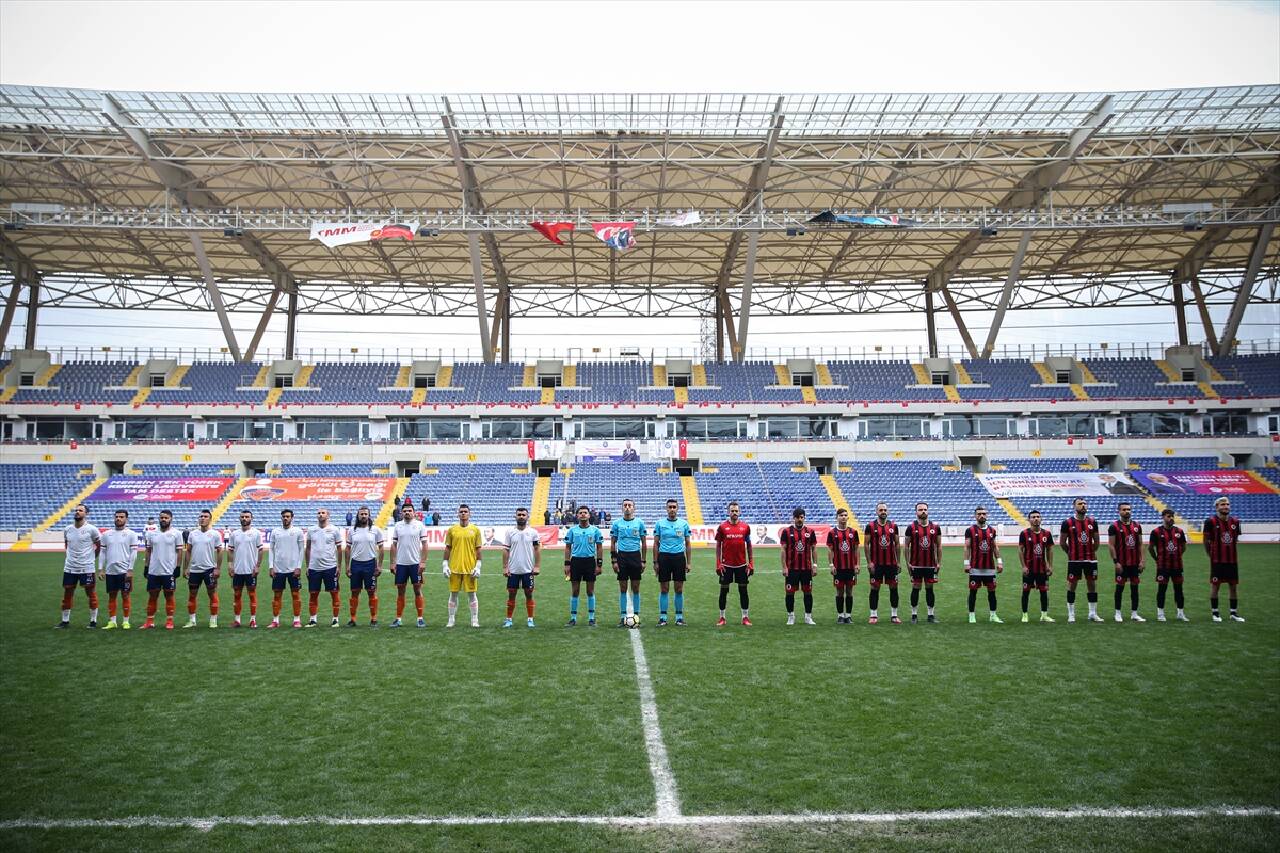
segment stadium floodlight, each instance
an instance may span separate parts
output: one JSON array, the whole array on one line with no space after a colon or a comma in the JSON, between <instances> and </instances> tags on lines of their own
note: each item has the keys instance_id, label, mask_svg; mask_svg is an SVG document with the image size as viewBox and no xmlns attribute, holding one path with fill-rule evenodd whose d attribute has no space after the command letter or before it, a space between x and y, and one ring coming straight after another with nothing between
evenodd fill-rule
<instances>
[{"instance_id":1,"label":"stadium floodlight","mask_svg":"<svg viewBox=\"0 0 1280 853\"><path fill-rule=\"evenodd\" d=\"M980 236L984 238L994 237L998 235L998 229L990 226L985 226L980 229Z\"/></svg>"},{"instance_id":2,"label":"stadium floodlight","mask_svg":"<svg viewBox=\"0 0 1280 853\"><path fill-rule=\"evenodd\" d=\"M233 238L243 236L243 230L239 228L229 227L223 229L223 236Z\"/></svg>"}]
</instances>

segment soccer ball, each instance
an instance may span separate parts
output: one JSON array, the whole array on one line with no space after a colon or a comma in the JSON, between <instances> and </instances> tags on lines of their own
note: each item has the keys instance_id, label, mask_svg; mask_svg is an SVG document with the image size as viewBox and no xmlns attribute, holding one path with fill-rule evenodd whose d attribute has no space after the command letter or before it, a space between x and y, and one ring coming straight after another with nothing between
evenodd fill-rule
<instances>
[{"instance_id":1,"label":"soccer ball","mask_svg":"<svg viewBox=\"0 0 1280 853\"><path fill-rule=\"evenodd\" d=\"M627 628L635 628L639 626L639 617L633 614L629 614L624 619L624 623Z\"/></svg>"}]
</instances>

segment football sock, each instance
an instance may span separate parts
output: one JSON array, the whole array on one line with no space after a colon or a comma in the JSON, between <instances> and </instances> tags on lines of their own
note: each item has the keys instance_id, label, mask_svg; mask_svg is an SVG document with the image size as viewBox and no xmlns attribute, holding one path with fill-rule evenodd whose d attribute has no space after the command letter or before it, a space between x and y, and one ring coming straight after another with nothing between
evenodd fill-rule
<instances>
[{"instance_id":1,"label":"football sock","mask_svg":"<svg viewBox=\"0 0 1280 853\"><path fill-rule=\"evenodd\" d=\"M620 615L625 616L627 612L628 594L625 590L620 593Z\"/></svg>"},{"instance_id":2,"label":"football sock","mask_svg":"<svg viewBox=\"0 0 1280 853\"><path fill-rule=\"evenodd\" d=\"M1024 614L1027 614L1030 596L1030 588L1023 588L1021 600L1021 609Z\"/></svg>"},{"instance_id":3,"label":"football sock","mask_svg":"<svg viewBox=\"0 0 1280 853\"><path fill-rule=\"evenodd\" d=\"M914 613L917 610L920 596L920 588L913 585L910 595L910 605Z\"/></svg>"},{"instance_id":4,"label":"football sock","mask_svg":"<svg viewBox=\"0 0 1280 853\"><path fill-rule=\"evenodd\" d=\"M175 611L175 597L173 591L165 590L165 608L166 616L171 619L174 615Z\"/></svg>"},{"instance_id":5,"label":"football sock","mask_svg":"<svg viewBox=\"0 0 1280 853\"><path fill-rule=\"evenodd\" d=\"M1087 593L1088 606L1090 615L1097 615L1098 593L1095 591Z\"/></svg>"},{"instance_id":6,"label":"football sock","mask_svg":"<svg viewBox=\"0 0 1280 853\"><path fill-rule=\"evenodd\" d=\"M992 587L988 587L987 594L989 610L993 612L997 610L997 595L995 589Z\"/></svg>"},{"instance_id":7,"label":"football sock","mask_svg":"<svg viewBox=\"0 0 1280 853\"><path fill-rule=\"evenodd\" d=\"M335 589L330 591L331 601L331 612L333 617L337 618L340 612L340 594L335 585Z\"/></svg>"},{"instance_id":8,"label":"football sock","mask_svg":"<svg viewBox=\"0 0 1280 853\"><path fill-rule=\"evenodd\" d=\"M721 585L720 589L718 603L719 609L723 615L727 603L729 587Z\"/></svg>"},{"instance_id":9,"label":"football sock","mask_svg":"<svg viewBox=\"0 0 1280 853\"><path fill-rule=\"evenodd\" d=\"M579 596L571 596L570 603L570 609L571 617L576 618L578 612L579 602Z\"/></svg>"},{"instance_id":10,"label":"football sock","mask_svg":"<svg viewBox=\"0 0 1280 853\"><path fill-rule=\"evenodd\" d=\"M352 594L349 598L349 618L353 621L355 620L357 612L359 599L357 594Z\"/></svg>"},{"instance_id":11,"label":"football sock","mask_svg":"<svg viewBox=\"0 0 1280 853\"><path fill-rule=\"evenodd\" d=\"M301 613L301 598L300 591L294 589L291 593L291 600L293 608L293 613L296 619Z\"/></svg>"},{"instance_id":12,"label":"football sock","mask_svg":"<svg viewBox=\"0 0 1280 853\"><path fill-rule=\"evenodd\" d=\"M869 609L873 611L878 610L879 592L878 586L872 585L869 595Z\"/></svg>"},{"instance_id":13,"label":"football sock","mask_svg":"<svg viewBox=\"0 0 1280 853\"><path fill-rule=\"evenodd\" d=\"M250 617L256 616L257 602L257 594L256 589L250 587L249 594Z\"/></svg>"},{"instance_id":14,"label":"football sock","mask_svg":"<svg viewBox=\"0 0 1280 853\"><path fill-rule=\"evenodd\" d=\"M899 591L897 586L895 585L890 586L890 604L892 609L896 609L899 605Z\"/></svg>"},{"instance_id":15,"label":"football sock","mask_svg":"<svg viewBox=\"0 0 1280 853\"><path fill-rule=\"evenodd\" d=\"M976 588L974 588L969 590L968 599L968 610L971 614L975 612L977 593Z\"/></svg>"},{"instance_id":16,"label":"football sock","mask_svg":"<svg viewBox=\"0 0 1280 853\"><path fill-rule=\"evenodd\" d=\"M739 585L739 590L740 606L744 614L745 615L749 607L749 597L747 585Z\"/></svg>"},{"instance_id":17,"label":"football sock","mask_svg":"<svg viewBox=\"0 0 1280 853\"><path fill-rule=\"evenodd\" d=\"M66 622L70 620L71 611L68 607L61 610L61 621Z\"/></svg>"},{"instance_id":18,"label":"football sock","mask_svg":"<svg viewBox=\"0 0 1280 853\"><path fill-rule=\"evenodd\" d=\"M1214 616L1219 615L1219 598L1216 596L1212 596L1210 599L1211 609Z\"/></svg>"},{"instance_id":19,"label":"football sock","mask_svg":"<svg viewBox=\"0 0 1280 853\"><path fill-rule=\"evenodd\" d=\"M515 608L515 600L514 595L508 598L506 606L506 618L512 618Z\"/></svg>"},{"instance_id":20,"label":"football sock","mask_svg":"<svg viewBox=\"0 0 1280 853\"><path fill-rule=\"evenodd\" d=\"M1185 603L1182 583L1174 583L1174 591L1175 603L1178 609L1183 609Z\"/></svg>"},{"instance_id":21,"label":"football sock","mask_svg":"<svg viewBox=\"0 0 1280 853\"><path fill-rule=\"evenodd\" d=\"M1120 584L1117 584L1115 588L1114 599L1115 610L1120 611L1122 607L1124 587Z\"/></svg>"},{"instance_id":22,"label":"football sock","mask_svg":"<svg viewBox=\"0 0 1280 853\"><path fill-rule=\"evenodd\" d=\"M641 598L639 592L632 592L630 593L632 605L632 613L638 617L641 611Z\"/></svg>"},{"instance_id":23,"label":"football sock","mask_svg":"<svg viewBox=\"0 0 1280 853\"><path fill-rule=\"evenodd\" d=\"M448 617L450 621L453 621L455 617L458 605L458 593L452 591L449 595L447 606Z\"/></svg>"},{"instance_id":24,"label":"football sock","mask_svg":"<svg viewBox=\"0 0 1280 853\"><path fill-rule=\"evenodd\" d=\"M844 616L844 597L843 590L838 590L835 597L837 614L840 616Z\"/></svg>"},{"instance_id":25,"label":"football sock","mask_svg":"<svg viewBox=\"0 0 1280 853\"><path fill-rule=\"evenodd\" d=\"M1049 597L1047 589L1042 589L1039 596L1040 600L1040 608L1042 613L1047 612L1049 608Z\"/></svg>"},{"instance_id":26,"label":"football sock","mask_svg":"<svg viewBox=\"0 0 1280 853\"><path fill-rule=\"evenodd\" d=\"M803 595L804 608L806 614L812 614L813 606L813 594L810 592L804 592Z\"/></svg>"},{"instance_id":27,"label":"football sock","mask_svg":"<svg viewBox=\"0 0 1280 853\"><path fill-rule=\"evenodd\" d=\"M935 605L935 592L933 586L930 585L925 588L926 603L931 615Z\"/></svg>"},{"instance_id":28,"label":"football sock","mask_svg":"<svg viewBox=\"0 0 1280 853\"><path fill-rule=\"evenodd\" d=\"M401 620L406 603L406 593L403 587L399 587L396 602L396 618Z\"/></svg>"},{"instance_id":29,"label":"football sock","mask_svg":"<svg viewBox=\"0 0 1280 853\"><path fill-rule=\"evenodd\" d=\"M148 593L148 602L146 608L146 614L148 619L154 618L157 608L158 590L153 590Z\"/></svg>"},{"instance_id":30,"label":"football sock","mask_svg":"<svg viewBox=\"0 0 1280 853\"><path fill-rule=\"evenodd\" d=\"M116 592L109 593L108 608L108 614L111 619L115 618L117 614L117 596Z\"/></svg>"},{"instance_id":31,"label":"football sock","mask_svg":"<svg viewBox=\"0 0 1280 853\"><path fill-rule=\"evenodd\" d=\"M197 608L197 597L195 592L191 592L188 598L187 607L189 615L195 615Z\"/></svg>"},{"instance_id":32,"label":"football sock","mask_svg":"<svg viewBox=\"0 0 1280 853\"><path fill-rule=\"evenodd\" d=\"M129 618L131 611L131 596L126 593L121 595L122 603L122 607L123 615L126 620Z\"/></svg>"},{"instance_id":33,"label":"football sock","mask_svg":"<svg viewBox=\"0 0 1280 853\"><path fill-rule=\"evenodd\" d=\"M371 620L376 621L378 610L378 597L375 592L368 595L368 600Z\"/></svg>"},{"instance_id":34,"label":"football sock","mask_svg":"<svg viewBox=\"0 0 1280 853\"><path fill-rule=\"evenodd\" d=\"M1156 598L1157 608L1163 610L1165 606L1168 585L1166 581L1158 585Z\"/></svg>"},{"instance_id":35,"label":"football sock","mask_svg":"<svg viewBox=\"0 0 1280 853\"><path fill-rule=\"evenodd\" d=\"M308 613L310 617L314 618L317 616L319 591L315 590L316 591L309 591Z\"/></svg>"},{"instance_id":36,"label":"football sock","mask_svg":"<svg viewBox=\"0 0 1280 853\"><path fill-rule=\"evenodd\" d=\"M794 593L789 592L785 594L785 606L788 613L794 613L794 606L795 598Z\"/></svg>"},{"instance_id":37,"label":"football sock","mask_svg":"<svg viewBox=\"0 0 1280 853\"><path fill-rule=\"evenodd\" d=\"M469 610L472 621L476 621L478 618L478 600L477 593L469 593Z\"/></svg>"},{"instance_id":38,"label":"football sock","mask_svg":"<svg viewBox=\"0 0 1280 853\"><path fill-rule=\"evenodd\" d=\"M535 606L534 599L528 598L525 603L528 618L532 619L534 616Z\"/></svg>"},{"instance_id":39,"label":"football sock","mask_svg":"<svg viewBox=\"0 0 1280 853\"><path fill-rule=\"evenodd\" d=\"M1130 584L1130 590L1131 610L1135 612L1139 609L1139 585L1135 582Z\"/></svg>"},{"instance_id":40,"label":"football sock","mask_svg":"<svg viewBox=\"0 0 1280 853\"><path fill-rule=\"evenodd\" d=\"M1066 593L1066 601L1069 606L1074 604L1076 600L1076 590L1069 588Z\"/></svg>"},{"instance_id":41,"label":"football sock","mask_svg":"<svg viewBox=\"0 0 1280 853\"><path fill-rule=\"evenodd\" d=\"M667 592L660 592L659 599L660 616L664 618L668 615L669 595Z\"/></svg>"},{"instance_id":42,"label":"football sock","mask_svg":"<svg viewBox=\"0 0 1280 853\"><path fill-rule=\"evenodd\" d=\"M1238 615L1238 599L1234 598L1230 598L1229 603L1230 613L1233 615Z\"/></svg>"},{"instance_id":43,"label":"football sock","mask_svg":"<svg viewBox=\"0 0 1280 853\"><path fill-rule=\"evenodd\" d=\"M588 619L595 619L596 605L596 596L590 593L587 597Z\"/></svg>"},{"instance_id":44,"label":"football sock","mask_svg":"<svg viewBox=\"0 0 1280 853\"><path fill-rule=\"evenodd\" d=\"M209 598L209 612L211 616L218 616L220 603L218 594L215 592L211 592Z\"/></svg>"},{"instance_id":45,"label":"football sock","mask_svg":"<svg viewBox=\"0 0 1280 853\"><path fill-rule=\"evenodd\" d=\"M414 594L414 600L416 612L419 619L424 617L425 602L424 597L420 590L415 589Z\"/></svg>"},{"instance_id":46,"label":"football sock","mask_svg":"<svg viewBox=\"0 0 1280 853\"><path fill-rule=\"evenodd\" d=\"M242 609L242 598L243 588L237 588L234 590L233 605L234 616L239 617Z\"/></svg>"},{"instance_id":47,"label":"football sock","mask_svg":"<svg viewBox=\"0 0 1280 853\"><path fill-rule=\"evenodd\" d=\"M678 618L682 616L683 612L683 606L684 596L682 591L674 592L674 603L675 613Z\"/></svg>"},{"instance_id":48,"label":"football sock","mask_svg":"<svg viewBox=\"0 0 1280 853\"><path fill-rule=\"evenodd\" d=\"M95 622L98 620L99 610L96 606L90 609L90 621ZM1233 610L1234 613L1234 607Z\"/></svg>"},{"instance_id":49,"label":"football sock","mask_svg":"<svg viewBox=\"0 0 1280 853\"><path fill-rule=\"evenodd\" d=\"M272 610L273 618L278 618L282 607L282 599L283 591L274 591L273 593Z\"/></svg>"},{"instance_id":50,"label":"football sock","mask_svg":"<svg viewBox=\"0 0 1280 853\"><path fill-rule=\"evenodd\" d=\"M64 587L64 592L62 600L62 610L69 613L69 612L72 607L74 596L74 587L70 588Z\"/></svg>"}]
</instances>

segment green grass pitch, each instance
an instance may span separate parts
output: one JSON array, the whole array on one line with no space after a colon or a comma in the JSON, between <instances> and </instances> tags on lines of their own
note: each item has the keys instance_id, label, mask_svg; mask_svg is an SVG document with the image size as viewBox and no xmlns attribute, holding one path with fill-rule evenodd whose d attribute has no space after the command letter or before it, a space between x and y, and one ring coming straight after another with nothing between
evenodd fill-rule
<instances>
[{"instance_id":1,"label":"green grass pitch","mask_svg":"<svg viewBox=\"0 0 1280 853\"><path fill-rule=\"evenodd\" d=\"M833 849L1275 849L1280 823L1275 817L984 819L942 822L634 827L606 825L326 826L59 828L4 827L4 821L143 816L632 816L652 814L654 803L629 631L617 630L617 586L607 571L598 587L600 627L567 629L568 585L559 579L557 552L537 585L538 628L500 629L505 593L496 554L488 554L480 588L482 628L444 630L445 582L433 551L426 590L428 629L370 630L362 599L359 629L232 630L230 584L222 583L223 628L208 630L202 593L197 631L89 632L83 592L77 594L72 631L56 632L61 554L0 555L0 849L21 849L312 849L580 850ZM948 548L939 596L940 625L866 625L866 581L857 586L854 626L836 626L830 583L816 587L816 627L785 627L776 552L761 553L751 587L753 627L714 628L717 589L709 551L698 550L685 598L689 627L656 629L657 585L649 571L644 579L643 639L667 751L685 816L1059 807L1280 806L1280 547L1245 546L1242 564L1242 624L1210 624L1204 552L1192 548L1187 581L1189 624L1156 624L1154 571L1142 583L1144 625L1112 623L1111 583L1100 582L1103 625L1065 624L1064 578L1051 579L1052 625L1018 625L1020 586L1015 572L1003 575L999 603L1006 625L967 625L960 549ZM384 572L380 593L383 626L394 616L394 590ZM141 624L146 594L134 591L134 627ZM260 591L259 616L270 613L270 589ZM179 583L178 622L185 621L185 583Z\"/></svg>"}]
</instances>

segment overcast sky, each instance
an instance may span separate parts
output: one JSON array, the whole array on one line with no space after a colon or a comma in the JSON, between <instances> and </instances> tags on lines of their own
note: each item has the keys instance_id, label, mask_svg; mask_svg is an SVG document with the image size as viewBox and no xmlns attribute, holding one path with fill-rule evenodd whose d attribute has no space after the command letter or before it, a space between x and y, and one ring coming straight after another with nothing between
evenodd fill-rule
<instances>
[{"instance_id":1,"label":"overcast sky","mask_svg":"<svg viewBox=\"0 0 1280 853\"><path fill-rule=\"evenodd\" d=\"M1280 82L1280 2L813 3L581 2L481 3L279 2L88 3L0 1L0 83L119 89L270 92L761 91L1053 91L1142 89ZM1001 342L1173 340L1172 314L1112 310L1077 318L1026 311L1010 315ZM697 346L698 322L596 323L573 346ZM849 337L829 319L753 318L754 343L771 346L842 343ZM320 318L302 318L299 346L373 346L385 342L386 324L366 332ZM854 323L860 345L923 339L923 323L895 314L876 323ZM474 322L416 321L402 338L411 345L466 344ZM46 311L38 343L50 347L82 340L88 312ZM137 327L155 327L154 319L118 312L91 316L102 344L137 343ZM515 319L513 348L564 347L551 322ZM173 329L152 334L157 345L221 344L212 315L206 329ZM1274 308L1249 309L1240 338L1276 337L1280 314ZM938 329L943 342L959 342L944 314ZM235 325L250 328L254 319L241 314ZM280 345L281 322L267 344ZM9 342L20 336L21 311ZM986 328L975 316L976 337Z\"/></svg>"}]
</instances>

